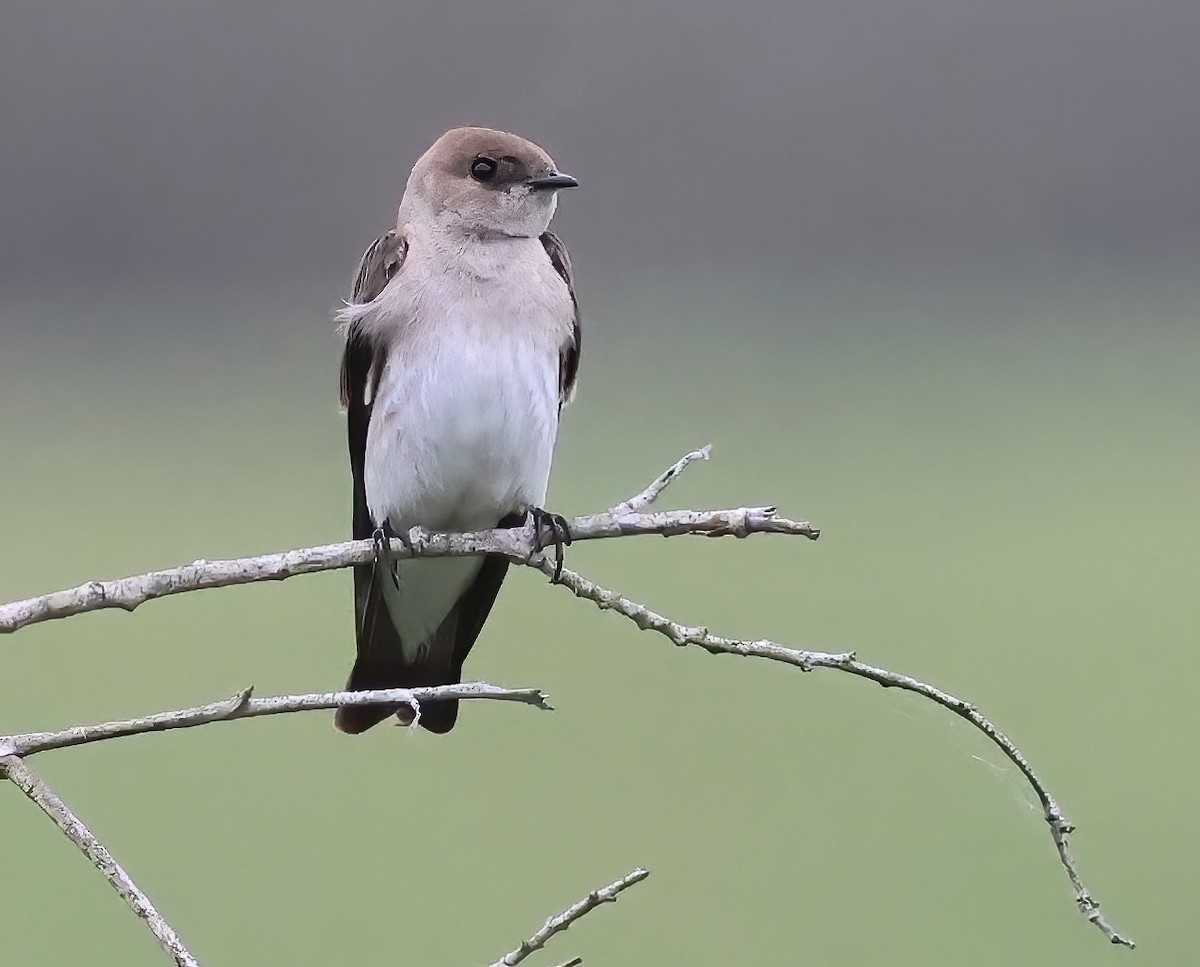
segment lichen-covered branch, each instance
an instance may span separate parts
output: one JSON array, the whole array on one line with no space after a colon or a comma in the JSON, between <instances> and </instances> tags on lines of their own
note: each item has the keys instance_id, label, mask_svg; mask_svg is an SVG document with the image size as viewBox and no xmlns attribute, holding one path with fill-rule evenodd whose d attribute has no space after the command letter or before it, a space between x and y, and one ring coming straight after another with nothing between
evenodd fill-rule
<instances>
[{"instance_id":1,"label":"lichen-covered branch","mask_svg":"<svg viewBox=\"0 0 1200 967\"><path fill-rule=\"evenodd\" d=\"M178 967L199 967L199 963L151 901L103 845L71 810L18 755L0 755L0 773L14 784L45 813L92 863L139 918L143 920L160 945Z\"/></svg>"},{"instance_id":2,"label":"lichen-covered branch","mask_svg":"<svg viewBox=\"0 0 1200 967\"><path fill-rule=\"evenodd\" d=\"M542 949L553 936L565 930L572 924L603 903L614 902L622 891L648 877L649 871L639 867L610 884L589 894L558 915L548 918L539 930L501 958L493 963L489 967L514 967L535 951ZM581 964L582 960L576 959L568 964Z\"/></svg>"},{"instance_id":3,"label":"lichen-covered branch","mask_svg":"<svg viewBox=\"0 0 1200 967\"><path fill-rule=\"evenodd\" d=\"M545 693L533 688L511 689L478 682L428 687L383 689L353 692L344 691L288 695L254 698L250 688L230 698L196 707L167 711L131 719L71 727L56 731L26 733L0 737L0 755L28 756L40 752L144 733L194 727L215 722L313 710L326 710L345 706L377 704L408 705L418 713L413 725L419 721L420 703L440 699L482 699L522 703L542 709L552 709Z\"/></svg>"},{"instance_id":4,"label":"lichen-covered branch","mask_svg":"<svg viewBox=\"0 0 1200 967\"><path fill-rule=\"evenodd\" d=\"M1071 883L1081 912L1113 943L1133 947L1133 940L1115 931L1082 881L1068 844L1074 828L1018 746L970 703L915 678L860 662L853 652L834 653L802 650L764 639L739 639L714 634L706 627L681 624L565 568L557 582L577 595L679 645L694 645L713 653L765 658L809 671L823 667L920 695L967 720L1001 750L1024 776L1041 803L1061 863ZM346 567L373 559L373 543L360 540L226 561L198 561L189 565L106 582L94 581L74 588L0 606L0 632L10 632L33 623L104 608L132 610L146 600L194 590L263 581ZM480 684L366 693L335 692L254 700L247 692L219 703L123 721L0 738L1 762L15 762L21 775L21 755L142 732L193 726L223 720L357 703L409 704L419 711L420 701L441 697L492 698L548 707L545 695L533 689L508 690ZM775 533L816 539L820 532L807 522L780 517L772 507L746 507L726 510L650 512L645 511L688 466L709 456L708 446L688 454L636 494L604 512L568 521L574 541L643 534L747 537L752 534ZM557 565L538 550L547 537L527 527L462 534L437 534L418 528L391 544L394 557L433 557L497 553L554 577ZM647 874L640 869L575 905L497 963L511 967L555 933L599 903Z\"/></svg>"},{"instance_id":5,"label":"lichen-covered branch","mask_svg":"<svg viewBox=\"0 0 1200 967\"><path fill-rule=\"evenodd\" d=\"M371 561L376 550L371 540L342 542L231 560L197 561L186 565L113 580L93 580L76 587L0 605L0 633L11 633L28 625L87 612L113 608L131 611L148 600L191 591L275 580L352 566ZM780 517L772 507L748 507L724 510L676 511L659 513L607 512L573 518L568 523L573 542L637 535L743 537L761 533L787 534L816 539L820 533L808 523ZM394 558L503 554L516 563L527 563L538 551L532 526L526 527L457 534L432 533L416 527L403 539L392 540L391 553Z\"/></svg>"},{"instance_id":6,"label":"lichen-covered branch","mask_svg":"<svg viewBox=\"0 0 1200 967\"><path fill-rule=\"evenodd\" d=\"M1083 883L1069 847L1068 835L1076 829L1066 818L1056 800L1015 743L972 704L923 681L859 661L853 652L832 653L792 648L767 639L737 639L714 634L706 627L685 625L674 621L565 567L556 581L578 597L591 601L601 609L615 612L632 621L639 629L656 632L678 646L695 645L711 653L762 658L791 665L805 672L823 668L833 669L889 687L913 692L959 715L985 735L1022 773L1040 802L1062 865L1072 885L1080 911L1114 944L1135 947L1132 939L1119 933L1103 914L1100 905ZM536 565L548 575L554 572L554 564L542 561Z\"/></svg>"},{"instance_id":7,"label":"lichen-covered branch","mask_svg":"<svg viewBox=\"0 0 1200 967\"><path fill-rule=\"evenodd\" d=\"M505 689L485 683L466 683L423 688L317 693L252 698L251 688L227 699L191 708L174 710L131 719L71 727L63 730L0 736L0 777L9 779L40 807L105 877L140 919L144 922L178 967L200 967L173 929L105 847L29 766L24 759L36 753L138 734L199 726L215 722L363 704L407 704L415 710L414 727L419 720L421 702L439 699L481 699L522 703L549 710L548 697L538 689Z\"/></svg>"}]
</instances>

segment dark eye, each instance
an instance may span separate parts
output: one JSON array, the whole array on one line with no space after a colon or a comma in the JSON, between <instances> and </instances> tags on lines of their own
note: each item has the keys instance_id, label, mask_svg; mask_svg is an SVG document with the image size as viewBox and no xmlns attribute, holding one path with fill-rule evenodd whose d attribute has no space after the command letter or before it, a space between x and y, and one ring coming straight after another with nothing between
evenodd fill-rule
<instances>
[{"instance_id":1,"label":"dark eye","mask_svg":"<svg viewBox=\"0 0 1200 967\"><path fill-rule=\"evenodd\" d=\"M473 160L470 167L470 171L471 177L480 182L486 182L491 180L495 176L498 166L496 161L486 156L480 156Z\"/></svg>"}]
</instances>

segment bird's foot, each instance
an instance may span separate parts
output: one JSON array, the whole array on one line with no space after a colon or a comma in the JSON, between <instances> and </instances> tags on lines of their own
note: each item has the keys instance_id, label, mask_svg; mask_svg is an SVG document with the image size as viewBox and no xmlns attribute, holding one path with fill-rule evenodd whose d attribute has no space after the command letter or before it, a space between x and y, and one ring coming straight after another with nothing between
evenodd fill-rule
<instances>
[{"instance_id":1,"label":"bird's foot","mask_svg":"<svg viewBox=\"0 0 1200 967\"><path fill-rule=\"evenodd\" d=\"M530 514L535 534L535 545L540 552L551 546L555 547L555 567L550 583L556 583L560 580L564 561L564 547L572 544L572 538L567 521L562 515L550 513L539 507L530 508ZM543 539L547 531L550 539Z\"/></svg>"},{"instance_id":2,"label":"bird's foot","mask_svg":"<svg viewBox=\"0 0 1200 967\"><path fill-rule=\"evenodd\" d=\"M394 538L400 540L405 547L410 547L406 535L397 535L386 521L374 530L372 535L375 557L374 565L376 574L381 567L387 570L395 587L399 591L400 585L398 563L392 556L390 545L390 540Z\"/></svg>"}]
</instances>

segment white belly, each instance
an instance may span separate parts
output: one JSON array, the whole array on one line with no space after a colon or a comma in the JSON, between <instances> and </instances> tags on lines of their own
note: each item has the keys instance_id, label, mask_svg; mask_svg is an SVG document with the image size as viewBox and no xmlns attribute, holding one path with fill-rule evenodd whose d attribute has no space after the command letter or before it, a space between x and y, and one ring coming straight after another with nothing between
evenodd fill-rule
<instances>
[{"instance_id":1,"label":"white belly","mask_svg":"<svg viewBox=\"0 0 1200 967\"><path fill-rule=\"evenodd\" d=\"M387 519L397 531L418 525L441 530L483 529L494 526L503 515L526 510L545 501L558 421L558 351L548 340L501 332L463 334L451 331L429 336L391 357L375 397L366 450L365 481L368 507L376 524Z\"/></svg>"},{"instance_id":2,"label":"white belly","mask_svg":"<svg viewBox=\"0 0 1200 967\"><path fill-rule=\"evenodd\" d=\"M408 353L392 356L375 397L366 450L365 479L368 508L376 524L386 519L401 534L416 524L435 530L474 530L494 527L504 516L544 505L558 423L558 350L545 339L523 338L502 331L481 340L477 331L466 341L452 332L428 339ZM480 558L451 558L399 563L399 591L387 580L384 597L409 661L418 660L421 648L478 573Z\"/></svg>"},{"instance_id":3,"label":"white belly","mask_svg":"<svg viewBox=\"0 0 1200 967\"><path fill-rule=\"evenodd\" d=\"M448 613L474 580L481 566L481 557L466 558L443 558L424 560L409 560L398 562L398 580L395 584L388 578L384 579L383 592L389 615L399 635L404 656L409 663L416 663L424 659L430 638Z\"/></svg>"}]
</instances>

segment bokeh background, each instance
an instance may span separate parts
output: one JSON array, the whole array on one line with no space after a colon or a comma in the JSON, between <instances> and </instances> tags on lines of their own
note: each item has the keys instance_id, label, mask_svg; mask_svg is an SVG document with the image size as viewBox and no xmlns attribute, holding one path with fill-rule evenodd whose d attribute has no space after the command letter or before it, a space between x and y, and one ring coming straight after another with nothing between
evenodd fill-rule
<instances>
[{"instance_id":1,"label":"bokeh background","mask_svg":"<svg viewBox=\"0 0 1200 967\"><path fill-rule=\"evenodd\" d=\"M1113 950L1077 914L1032 795L982 738L943 710L839 676L681 650L514 571L468 667L469 677L549 690L557 712L475 703L445 739L384 728L348 740L322 712L138 738L39 756L36 765L138 878L206 964L488 963L578 896L642 863L652 879L558 938L540 962L673 963L1180 965L1200 956L1194 917L1200 882L1194 683L1200 672L1197 525L1200 308L1200 4L1150 1L820 0L802 3L377 2L47 2L7 4L0 30L0 599L182 562L338 540L349 530L348 474L334 389L338 344L330 316L367 241L389 226L409 166L442 129L462 122L507 127L539 140L585 187L564 197L557 223L576 260L587 328L581 393L566 420L551 492L555 510L586 513L625 497L686 450L711 440L715 456L667 492L673 506L771 502L826 529L821 541L630 540L572 547L571 565L689 623L858 654L971 698L1018 741L1080 828L1074 840L1087 882L1140 951ZM50 728L209 701L253 683L264 694L340 686L353 657L350 576L342 572L154 602L133 615L102 613L34 627L0 642L0 732ZM11 787L0 788L4 963L155 965L162 953L65 839Z\"/></svg>"}]
</instances>

